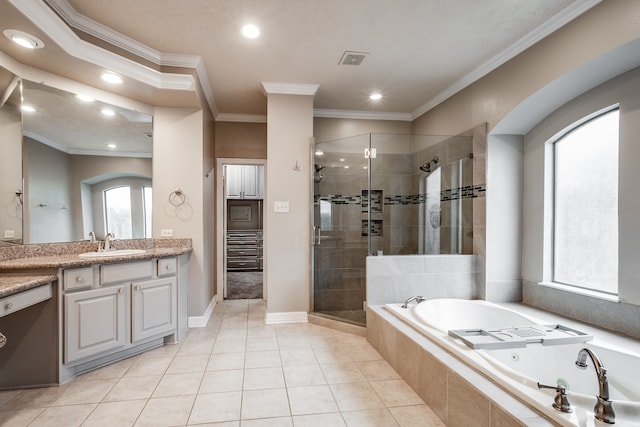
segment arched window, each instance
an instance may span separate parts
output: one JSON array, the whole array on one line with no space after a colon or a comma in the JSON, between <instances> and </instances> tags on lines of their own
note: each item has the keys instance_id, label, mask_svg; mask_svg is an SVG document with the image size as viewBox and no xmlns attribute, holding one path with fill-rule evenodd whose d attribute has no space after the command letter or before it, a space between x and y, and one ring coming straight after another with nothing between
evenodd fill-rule
<instances>
[{"instance_id":1,"label":"arched window","mask_svg":"<svg viewBox=\"0 0 640 427\"><path fill-rule=\"evenodd\" d=\"M553 239L553 282L560 283L612 294L618 294L618 150L619 110L615 108L575 124L570 131L554 142L554 216Z\"/></svg>"},{"instance_id":2,"label":"arched window","mask_svg":"<svg viewBox=\"0 0 640 427\"><path fill-rule=\"evenodd\" d=\"M104 191L104 205L105 211L106 231L114 234L119 239L131 239L133 235L131 199L131 188L128 186L121 186L108 189Z\"/></svg>"}]
</instances>

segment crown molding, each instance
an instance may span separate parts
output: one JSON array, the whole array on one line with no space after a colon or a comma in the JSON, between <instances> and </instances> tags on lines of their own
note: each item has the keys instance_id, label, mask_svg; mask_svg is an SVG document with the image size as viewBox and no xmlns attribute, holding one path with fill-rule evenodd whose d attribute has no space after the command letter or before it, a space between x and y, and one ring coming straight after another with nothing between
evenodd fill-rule
<instances>
[{"instance_id":1,"label":"crown molding","mask_svg":"<svg viewBox=\"0 0 640 427\"><path fill-rule=\"evenodd\" d=\"M234 122L257 123L267 123L267 115L236 114L232 113L220 113L216 118L216 122Z\"/></svg>"},{"instance_id":2,"label":"crown molding","mask_svg":"<svg viewBox=\"0 0 640 427\"><path fill-rule=\"evenodd\" d=\"M319 86L318 84L298 84L288 83L266 82L262 82L264 90L267 95L272 94L297 95L308 95L315 96Z\"/></svg>"},{"instance_id":3,"label":"crown molding","mask_svg":"<svg viewBox=\"0 0 640 427\"><path fill-rule=\"evenodd\" d=\"M41 143L59 151L63 152L67 154L72 154L69 148L59 143L50 140L44 137L39 134L32 131L27 130L23 130L23 135L31 139Z\"/></svg>"},{"instance_id":4,"label":"crown molding","mask_svg":"<svg viewBox=\"0 0 640 427\"><path fill-rule=\"evenodd\" d=\"M379 112L367 111L345 110L323 109L314 109L314 117L325 118L355 119L370 120L404 121L412 121L413 119L411 113L393 112Z\"/></svg>"},{"instance_id":5,"label":"crown molding","mask_svg":"<svg viewBox=\"0 0 640 427\"><path fill-rule=\"evenodd\" d=\"M120 157L143 158L152 158L152 153L144 152L119 152L115 151L95 150L82 150L73 149L69 151L69 154L74 155L100 156L109 157Z\"/></svg>"},{"instance_id":6,"label":"crown molding","mask_svg":"<svg viewBox=\"0 0 640 427\"><path fill-rule=\"evenodd\" d=\"M413 121L466 87L477 81L497 68L554 32L593 7L603 0L582 0L573 2L544 23L533 30L501 52L479 66L414 110L411 114Z\"/></svg>"},{"instance_id":7,"label":"crown molding","mask_svg":"<svg viewBox=\"0 0 640 427\"><path fill-rule=\"evenodd\" d=\"M194 90L195 80L193 76L185 74L162 73L84 41L75 34L46 3L38 1L31 1L9 0L19 11L23 13L70 55L154 87L162 89L183 90Z\"/></svg>"}]
</instances>

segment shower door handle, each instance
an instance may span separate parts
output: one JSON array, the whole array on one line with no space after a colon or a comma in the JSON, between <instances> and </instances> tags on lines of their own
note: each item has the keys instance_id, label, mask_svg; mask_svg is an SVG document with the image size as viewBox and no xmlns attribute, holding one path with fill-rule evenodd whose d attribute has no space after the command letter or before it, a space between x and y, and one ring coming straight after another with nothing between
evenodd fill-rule
<instances>
[{"instance_id":1,"label":"shower door handle","mask_svg":"<svg viewBox=\"0 0 640 427\"><path fill-rule=\"evenodd\" d=\"M312 240L313 246L318 246L320 245L321 237L320 230L320 226L313 226L312 235Z\"/></svg>"}]
</instances>

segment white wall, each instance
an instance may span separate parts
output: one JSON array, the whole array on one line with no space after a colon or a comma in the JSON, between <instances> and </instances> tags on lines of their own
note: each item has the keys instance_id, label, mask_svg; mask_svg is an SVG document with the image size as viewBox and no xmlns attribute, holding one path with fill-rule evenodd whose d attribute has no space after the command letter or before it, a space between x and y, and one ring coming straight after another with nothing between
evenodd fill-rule
<instances>
[{"instance_id":1,"label":"white wall","mask_svg":"<svg viewBox=\"0 0 640 427\"><path fill-rule=\"evenodd\" d=\"M312 176L310 156L313 131L313 95L293 95L269 94L267 100L267 158L265 182L265 230L264 267L267 290L267 316L276 313L308 313L310 299L310 259L311 205L312 199L311 188ZM287 214L274 212L275 201L288 201L290 210ZM299 170L294 170L296 163Z\"/></svg>"},{"instance_id":2,"label":"white wall","mask_svg":"<svg viewBox=\"0 0 640 427\"><path fill-rule=\"evenodd\" d=\"M487 165L486 224L486 282L483 299L497 302L520 301L522 297L521 290L522 197L523 189L523 137L511 135L490 135L487 139Z\"/></svg>"}]
</instances>

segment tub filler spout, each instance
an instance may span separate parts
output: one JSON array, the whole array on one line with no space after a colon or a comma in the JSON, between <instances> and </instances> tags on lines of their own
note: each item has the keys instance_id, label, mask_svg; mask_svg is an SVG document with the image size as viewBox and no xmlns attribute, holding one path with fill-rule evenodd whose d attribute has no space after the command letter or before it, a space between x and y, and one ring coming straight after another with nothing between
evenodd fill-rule
<instances>
[{"instance_id":1,"label":"tub filler spout","mask_svg":"<svg viewBox=\"0 0 640 427\"><path fill-rule=\"evenodd\" d=\"M402 306L404 309L408 308L408 304L413 301L416 301L417 304L426 300L427 299L421 296L414 296L407 299Z\"/></svg>"},{"instance_id":2,"label":"tub filler spout","mask_svg":"<svg viewBox=\"0 0 640 427\"><path fill-rule=\"evenodd\" d=\"M588 348L582 348L579 352L575 363L578 368L583 369L587 368L587 356L589 356L594 366L598 378L599 392L594 410L596 419L609 424L615 424L615 415L613 410L612 403L609 397L609 392L608 381L605 368L596 354Z\"/></svg>"}]
</instances>

